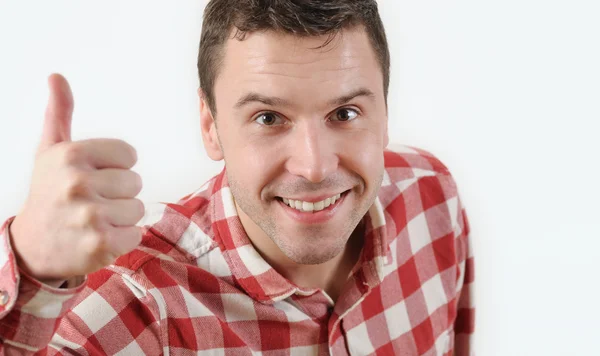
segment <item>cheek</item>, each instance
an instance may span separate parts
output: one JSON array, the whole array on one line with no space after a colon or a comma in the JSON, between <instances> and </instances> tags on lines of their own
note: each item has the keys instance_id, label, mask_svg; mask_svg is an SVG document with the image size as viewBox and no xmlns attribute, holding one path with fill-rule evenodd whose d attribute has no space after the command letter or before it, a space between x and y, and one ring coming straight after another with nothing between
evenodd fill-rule
<instances>
[{"instance_id":1,"label":"cheek","mask_svg":"<svg viewBox=\"0 0 600 356\"><path fill-rule=\"evenodd\" d=\"M354 133L339 143L339 152L343 163L347 168L360 176L365 182L367 190L372 190L380 177L384 168L383 153L385 141L384 136L379 133L372 130L361 130Z\"/></svg>"},{"instance_id":2,"label":"cheek","mask_svg":"<svg viewBox=\"0 0 600 356\"><path fill-rule=\"evenodd\" d=\"M251 195L260 198L263 188L276 178L281 171L281 158L283 150L272 141L264 138L260 139L258 137L250 135L231 136L228 142L223 142L227 170L238 183L244 191L240 193L249 196Z\"/></svg>"}]
</instances>

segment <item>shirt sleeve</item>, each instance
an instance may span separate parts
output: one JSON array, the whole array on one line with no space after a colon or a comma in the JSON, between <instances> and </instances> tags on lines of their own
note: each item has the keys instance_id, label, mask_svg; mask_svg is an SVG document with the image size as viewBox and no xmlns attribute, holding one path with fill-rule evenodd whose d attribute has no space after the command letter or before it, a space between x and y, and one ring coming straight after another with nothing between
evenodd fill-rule
<instances>
[{"instance_id":1,"label":"shirt sleeve","mask_svg":"<svg viewBox=\"0 0 600 356\"><path fill-rule=\"evenodd\" d=\"M462 280L458 293L457 312L457 316L454 323L455 339L454 356L471 356L475 354L474 347L475 317L474 288L474 263L471 240L470 228L465 208L461 205L459 199L458 221L455 232L459 249L460 269L461 273L459 278Z\"/></svg>"},{"instance_id":2,"label":"shirt sleeve","mask_svg":"<svg viewBox=\"0 0 600 356\"><path fill-rule=\"evenodd\" d=\"M9 227L14 217L4 223L0 229L0 354L17 354L21 355L40 354L48 355L99 354L114 354L122 350L126 354L142 354L160 349L159 328L156 321L158 316L148 304L150 295L143 292L131 276L124 276L113 270L103 269L82 278L67 281L61 288L55 288L41 283L19 269L10 242Z\"/></svg>"}]
</instances>

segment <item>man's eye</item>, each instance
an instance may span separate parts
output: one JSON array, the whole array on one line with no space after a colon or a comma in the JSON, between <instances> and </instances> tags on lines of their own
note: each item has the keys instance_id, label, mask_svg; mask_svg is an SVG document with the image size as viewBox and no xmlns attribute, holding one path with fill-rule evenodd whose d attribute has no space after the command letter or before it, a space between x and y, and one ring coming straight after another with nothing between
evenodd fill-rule
<instances>
[{"instance_id":1,"label":"man's eye","mask_svg":"<svg viewBox=\"0 0 600 356\"><path fill-rule=\"evenodd\" d=\"M255 120L257 122L262 125L268 126L281 125L283 120L273 113L263 113L258 116Z\"/></svg>"},{"instance_id":2,"label":"man's eye","mask_svg":"<svg viewBox=\"0 0 600 356\"><path fill-rule=\"evenodd\" d=\"M341 109L337 111L335 115L332 118L333 121L340 121L344 122L353 120L358 116L358 112L355 110L347 108L343 109Z\"/></svg>"}]
</instances>

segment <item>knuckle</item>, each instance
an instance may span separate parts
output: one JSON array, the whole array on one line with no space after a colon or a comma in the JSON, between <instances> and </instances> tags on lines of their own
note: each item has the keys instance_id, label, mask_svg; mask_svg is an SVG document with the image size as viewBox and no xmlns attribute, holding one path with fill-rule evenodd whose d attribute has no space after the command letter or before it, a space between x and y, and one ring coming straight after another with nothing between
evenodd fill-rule
<instances>
[{"instance_id":1,"label":"knuckle","mask_svg":"<svg viewBox=\"0 0 600 356\"><path fill-rule=\"evenodd\" d=\"M84 247L87 256L93 256L95 260L100 256L105 254L107 241L107 237L105 232L93 231L95 232L90 233L87 238L85 242Z\"/></svg>"},{"instance_id":2,"label":"knuckle","mask_svg":"<svg viewBox=\"0 0 600 356\"><path fill-rule=\"evenodd\" d=\"M84 155L84 151L83 146L77 143L71 143L70 145L65 145L63 149L62 156L64 163L68 165L74 165L82 161Z\"/></svg>"},{"instance_id":3,"label":"knuckle","mask_svg":"<svg viewBox=\"0 0 600 356\"><path fill-rule=\"evenodd\" d=\"M67 173L67 181L66 194L68 199L71 200L75 198L84 196L88 196L91 191L90 180L89 176L85 173L77 170L72 170Z\"/></svg>"},{"instance_id":4,"label":"knuckle","mask_svg":"<svg viewBox=\"0 0 600 356\"><path fill-rule=\"evenodd\" d=\"M105 233L101 228L102 216L99 207L94 205L87 205L82 208L82 223L84 226L88 226L93 227L97 234L101 235Z\"/></svg>"},{"instance_id":5,"label":"knuckle","mask_svg":"<svg viewBox=\"0 0 600 356\"><path fill-rule=\"evenodd\" d=\"M89 184L89 180L85 173L74 169L67 172L66 187L66 193L67 199L71 200L78 197L84 196L88 194L90 189Z\"/></svg>"}]
</instances>

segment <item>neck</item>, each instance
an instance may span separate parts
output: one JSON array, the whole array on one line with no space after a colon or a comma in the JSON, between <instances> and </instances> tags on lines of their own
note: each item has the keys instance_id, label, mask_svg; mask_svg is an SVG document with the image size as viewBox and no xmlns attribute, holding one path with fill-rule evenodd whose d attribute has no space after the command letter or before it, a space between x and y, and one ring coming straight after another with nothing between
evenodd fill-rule
<instances>
[{"instance_id":1,"label":"neck","mask_svg":"<svg viewBox=\"0 0 600 356\"><path fill-rule=\"evenodd\" d=\"M362 224L359 224L349 238L342 252L330 260L320 264L309 265L296 263L285 256L277 249L282 256L273 258L260 252L268 263L281 274L296 285L306 288L318 288L324 290L334 302L337 300L352 270L359 258L363 243L363 233Z\"/></svg>"}]
</instances>

